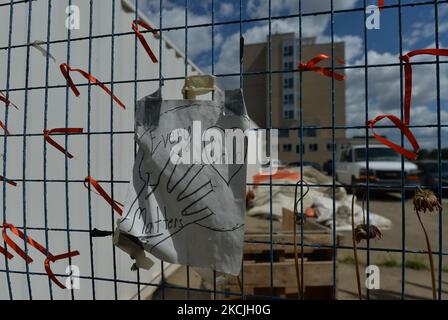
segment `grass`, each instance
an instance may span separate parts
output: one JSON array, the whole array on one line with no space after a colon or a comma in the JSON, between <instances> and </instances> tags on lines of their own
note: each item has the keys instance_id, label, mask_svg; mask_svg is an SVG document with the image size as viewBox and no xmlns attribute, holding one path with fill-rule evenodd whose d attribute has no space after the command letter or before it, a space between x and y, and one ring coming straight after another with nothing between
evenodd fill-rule
<instances>
[{"instance_id":1,"label":"grass","mask_svg":"<svg viewBox=\"0 0 448 320\"><path fill-rule=\"evenodd\" d=\"M406 261L406 268L412 269L415 270L427 270L428 268L426 264L425 263L418 259L412 260L410 259Z\"/></svg>"},{"instance_id":2,"label":"grass","mask_svg":"<svg viewBox=\"0 0 448 320\"><path fill-rule=\"evenodd\" d=\"M385 259L380 263L378 264L379 266L390 267L400 267L401 265L402 264L398 262L394 259L389 257Z\"/></svg>"},{"instance_id":3,"label":"grass","mask_svg":"<svg viewBox=\"0 0 448 320\"><path fill-rule=\"evenodd\" d=\"M355 261L353 257L351 256L347 256L339 260L341 263L353 265L355 264Z\"/></svg>"},{"instance_id":4,"label":"grass","mask_svg":"<svg viewBox=\"0 0 448 320\"><path fill-rule=\"evenodd\" d=\"M414 270L427 270L428 266L423 262L423 259L419 258L411 258L407 259L405 264L406 268ZM387 257L384 259L376 263L375 264L380 267L393 268L397 268L402 266L401 262L400 262L392 257ZM339 260L340 263L348 264L353 265L355 264L354 258L351 256L347 256ZM447 272L448 274L448 267L444 267L443 272Z\"/></svg>"}]
</instances>

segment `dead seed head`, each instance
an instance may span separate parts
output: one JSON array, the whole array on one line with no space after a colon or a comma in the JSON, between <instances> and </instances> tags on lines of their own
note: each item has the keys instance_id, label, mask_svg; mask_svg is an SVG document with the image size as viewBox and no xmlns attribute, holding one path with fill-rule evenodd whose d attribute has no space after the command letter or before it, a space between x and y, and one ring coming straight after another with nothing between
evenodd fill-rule
<instances>
[{"instance_id":1,"label":"dead seed head","mask_svg":"<svg viewBox=\"0 0 448 320\"><path fill-rule=\"evenodd\" d=\"M427 209L430 212L436 211L441 209L442 208L440 203L437 197L432 191L428 190L423 190L419 188L416 192L413 200L415 212L422 212L426 213Z\"/></svg>"},{"instance_id":2,"label":"dead seed head","mask_svg":"<svg viewBox=\"0 0 448 320\"><path fill-rule=\"evenodd\" d=\"M368 228L367 224L359 224L355 229L355 239L358 244L361 240L367 240L370 235L370 239L381 239L382 235L382 234L378 227L374 226L375 225L370 225L370 232L368 232Z\"/></svg>"}]
</instances>

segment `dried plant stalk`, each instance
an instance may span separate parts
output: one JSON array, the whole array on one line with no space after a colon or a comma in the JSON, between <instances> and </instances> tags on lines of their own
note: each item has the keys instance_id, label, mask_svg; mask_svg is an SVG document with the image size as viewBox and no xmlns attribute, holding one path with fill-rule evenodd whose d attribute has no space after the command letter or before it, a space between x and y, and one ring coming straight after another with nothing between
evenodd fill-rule
<instances>
[{"instance_id":1,"label":"dried plant stalk","mask_svg":"<svg viewBox=\"0 0 448 320\"><path fill-rule=\"evenodd\" d=\"M297 216L295 212L294 211L293 231L294 252L295 268L297 282L298 294L298 299L301 299L302 295L302 291L301 278L299 266L298 256L297 239Z\"/></svg>"},{"instance_id":2,"label":"dried plant stalk","mask_svg":"<svg viewBox=\"0 0 448 320\"><path fill-rule=\"evenodd\" d=\"M358 296L359 300L362 300L361 282L359 268L359 263L357 251L357 247L355 231L354 213L355 193L353 193L352 200L351 214L352 218L352 236L353 250L355 263L356 275L357 282Z\"/></svg>"},{"instance_id":3,"label":"dried plant stalk","mask_svg":"<svg viewBox=\"0 0 448 320\"><path fill-rule=\"evenodd\" d=\"M432 292L433 300L437 300L436 291L436 286L435 271L433 257L430 241L425 227L421 219L420 215L418 211L416 211L418 219L424 233L425 238L427 247L429 263L430 263L430 267L432 286Z\"/></svg>"},{"instance_id":4,"label":"dried plant stalk","mask_svg":"<svg viewBox=\"0 0 448 320\"><path fill-rule=\"evenodd\" d=\"M428 255L430 266L432 288L432 292L433 300L437 300L436 287L435 270L433 258L432 250L428 234L421 218L420 211L426 213L427 209L430 212L441 210L442 206L437 197L432 191L428 190L423 190L419 187L416 192L413 200L414 208L417 214L418 219L421 226L424 234L427 247Z\"/></svg>"},{"instance_id":5,"label":"dried plant stalk","mask_svg":"<svg viewBox=\"0 0 448 320\"><path fill-rule=\"evenodd\" d=\"M300 270L301 269L303 275L303 257L301 260L301 268L299 269L298 253L297 242L297 234L298 214L298 203L302 201L309 191L309 187L307 183L303 180L299 180L296 184L295 190L294 209L293 214L294 218L293 225L293 240L295 268L297 282L298 294L298 299L301 299L303 291L301 275ZM306 190L298 200L298 194L297 196L299 184L301 184L302 188L304 183L306 186Z\"/></svg>"}]
</instances>

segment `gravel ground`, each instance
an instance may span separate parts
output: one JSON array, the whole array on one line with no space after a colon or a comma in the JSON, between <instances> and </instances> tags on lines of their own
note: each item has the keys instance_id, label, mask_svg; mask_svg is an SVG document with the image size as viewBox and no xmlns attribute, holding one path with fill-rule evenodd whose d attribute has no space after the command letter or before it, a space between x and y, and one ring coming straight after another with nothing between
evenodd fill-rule
<instances>
[{"instance_id":1,"label":"gravel ground","mask_svg":"<svg viewBox=\"0 0 448 320\"><path fill-rule=\"evenodd\" d=\"M399 250L403 249L402 243L403 231L405 232L405 249L412 251L426 250L426 245L423 233L413 208L412 200L406 200L403 212L400 194L386 194L384 195L372 195L370 203L370 210L391 219L393 224L391 230L384 231L382 239L370 241L371 249L377 248ZM371 251L370 256L370 263L380 266L380 290L370 290L370 299L401 299L403 279L402 274L402 252ZM432 298L431 287L431 279L427 254L407 253L406 256L404 284L404 299L428 299ZM338 299L357 299L355 269L352 250L338 249ZM433 251L439 252L439 213L425 213L422 218L429 235ZM448 258L444 255L442 262L441 282L442 286L442 299L448 299ZM446 234L448 223L448 218L445 214L448 210L448 199L444 199L442 203L443 208L442 215L442 226L443 252L447 252L448 238ZM363 292L366 293L364 283L364 271L367 261L366 251L359 251ZM351 232L344 232L341 245L351 246ZM438 272L439 255L435 253L434 260ZM404 230L402 226L403 217L405 222ZM363 242L361 246L365 247L367 243Z\"/></svg>"}]
</instances>

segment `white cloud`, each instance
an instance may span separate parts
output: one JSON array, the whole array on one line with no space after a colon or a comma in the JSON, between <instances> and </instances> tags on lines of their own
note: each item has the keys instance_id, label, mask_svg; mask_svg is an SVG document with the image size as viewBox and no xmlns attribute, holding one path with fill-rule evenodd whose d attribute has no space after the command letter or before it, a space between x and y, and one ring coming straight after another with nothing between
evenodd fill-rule
<instances>
[{"instance_id":1,"label":"white cloud","mask_svg":"<svg viewBox=\"0 0 448 320\"><path fill-rule=\"evenodd\" d=\"M400 95L400 67L375 67L368 70L369 120L381 114L393 114L399 117L402 109ZM432 65L413 65L413 72L412 96L411 105L411 125L432 125L437 124L437 116L435 105L437 100L436 79L436 67ZM347 125L365 125L365 80L364 69L347 69L347 87L346 91L347 107ZM441 123L446 124L448 120L448 112L445 107L448 100L448 92L442 89L448 85L448 66L441 65L440 70L441 105ZM435 128L421 128L413 130L421 146L434 147L436 141ZM368 65L395 63L399 62L398 56L388 53L380 53L373 51L368 51ZM399 131L391 129L377 130L381 134L385 134L399 142ZM413 61L433 61L434 57L423 56L413 58ZM354 64L364 64L363 57ZM444 127L443 134L448 132ZM353 134L363 134L364 132L357 133L351 132Z\"/></svg>"},{"instance_id":2,"label":"white cloud","mask_svg":"<svg viewBox=\"0 0 448 320\"><path fill-rule=\"evenodd\" d=\"M222 49L218 57L218 61L216 71L218 73L232 73L239 72L239 32L235 32L225 38L222 44ZM310 16L312 17L304 17L302 21L302 37L315 37L319 39L323 39L323 35L328 24L328 20L326 16L319 17ZM266 23L261 23L246 30L243 35L245 39L245 44L257 43L262 42L266 42L269 34L269 25ZM283 19L271 21L271 34L292 32L299 33L299 25L297 19ZM347 55L351 59L357 56L362 48L362 41L359 37L351 36L339 37L337 41L347 41L348 47ZM227 79L222 79L221 84L227 87L235 87L239 85L239 79L229 78Z\"/></svg>"},{"instance_id":3,"label":"white cloud","mask_svg":"<svg viewBox=\"0 0 448 320\"><path fill-rule=\"evenodd\" d=\"M271 15L277 15L286 12L293 13L297 13L299 8L299 0L271 0ZM247 10L250 16L256 18L267 17L269 12L269 0L248 0L247 5ZM331 2L327 0L302 0L302 13L315 13L325 11L329 11L331 8ZM358 0L342 0L334 1L334 10L339 10L353 8Z\"/></svg>"},{"instance_id":4,"label":"white cloud","mask_svg":"<svg viewBox=\"0 0 448 320\"><path fill-rule=\"evenodd\" d=\"M429 19L428 23L420 21L413 23L410 29L410 34L405 36L404 42L409 48L416 44L420 41L435 41L436 26L433 19ZM448 31L448 5L439 5L439 12L438 29L439 35L444 33ZM434 8L431 13L434 14Z\"/></svg>"},{"instance_id":5,"label":"white cloud","mask_svg":"<svg viewBox=\"0 0 448 320\"><path fill-rule=\"evenodd\" d=\"M224 17L228 17L234 14L234 7L232 3L224 2L223 1L220 5L220 9L219 11L220 15Z\"/></svg>"},{"instance_id":6,"label":"white cloud","mask_svg":"<svg viewBox=\"0 0 448 320\"><path fill-rule=\"evenodd\" d=\"M211 28L198 28L194 28L188 29L188 56L193 60L201 54L211 50ZM185 8L168 0L163 0L163 10L162 14L163 18L163 27L177 27L185 25ZM180 30L165 32L165 36L172 40L181 51L185 52L185 29ZM190 10L188 12L188 25L197 25L210 23L210 15L197 13ZM154 23L158 23L160 14L159 1L148 1L144 3L146 11L149 15ZM220 43L222 39L217 38Z\"/></svg>"}]
</instances>

